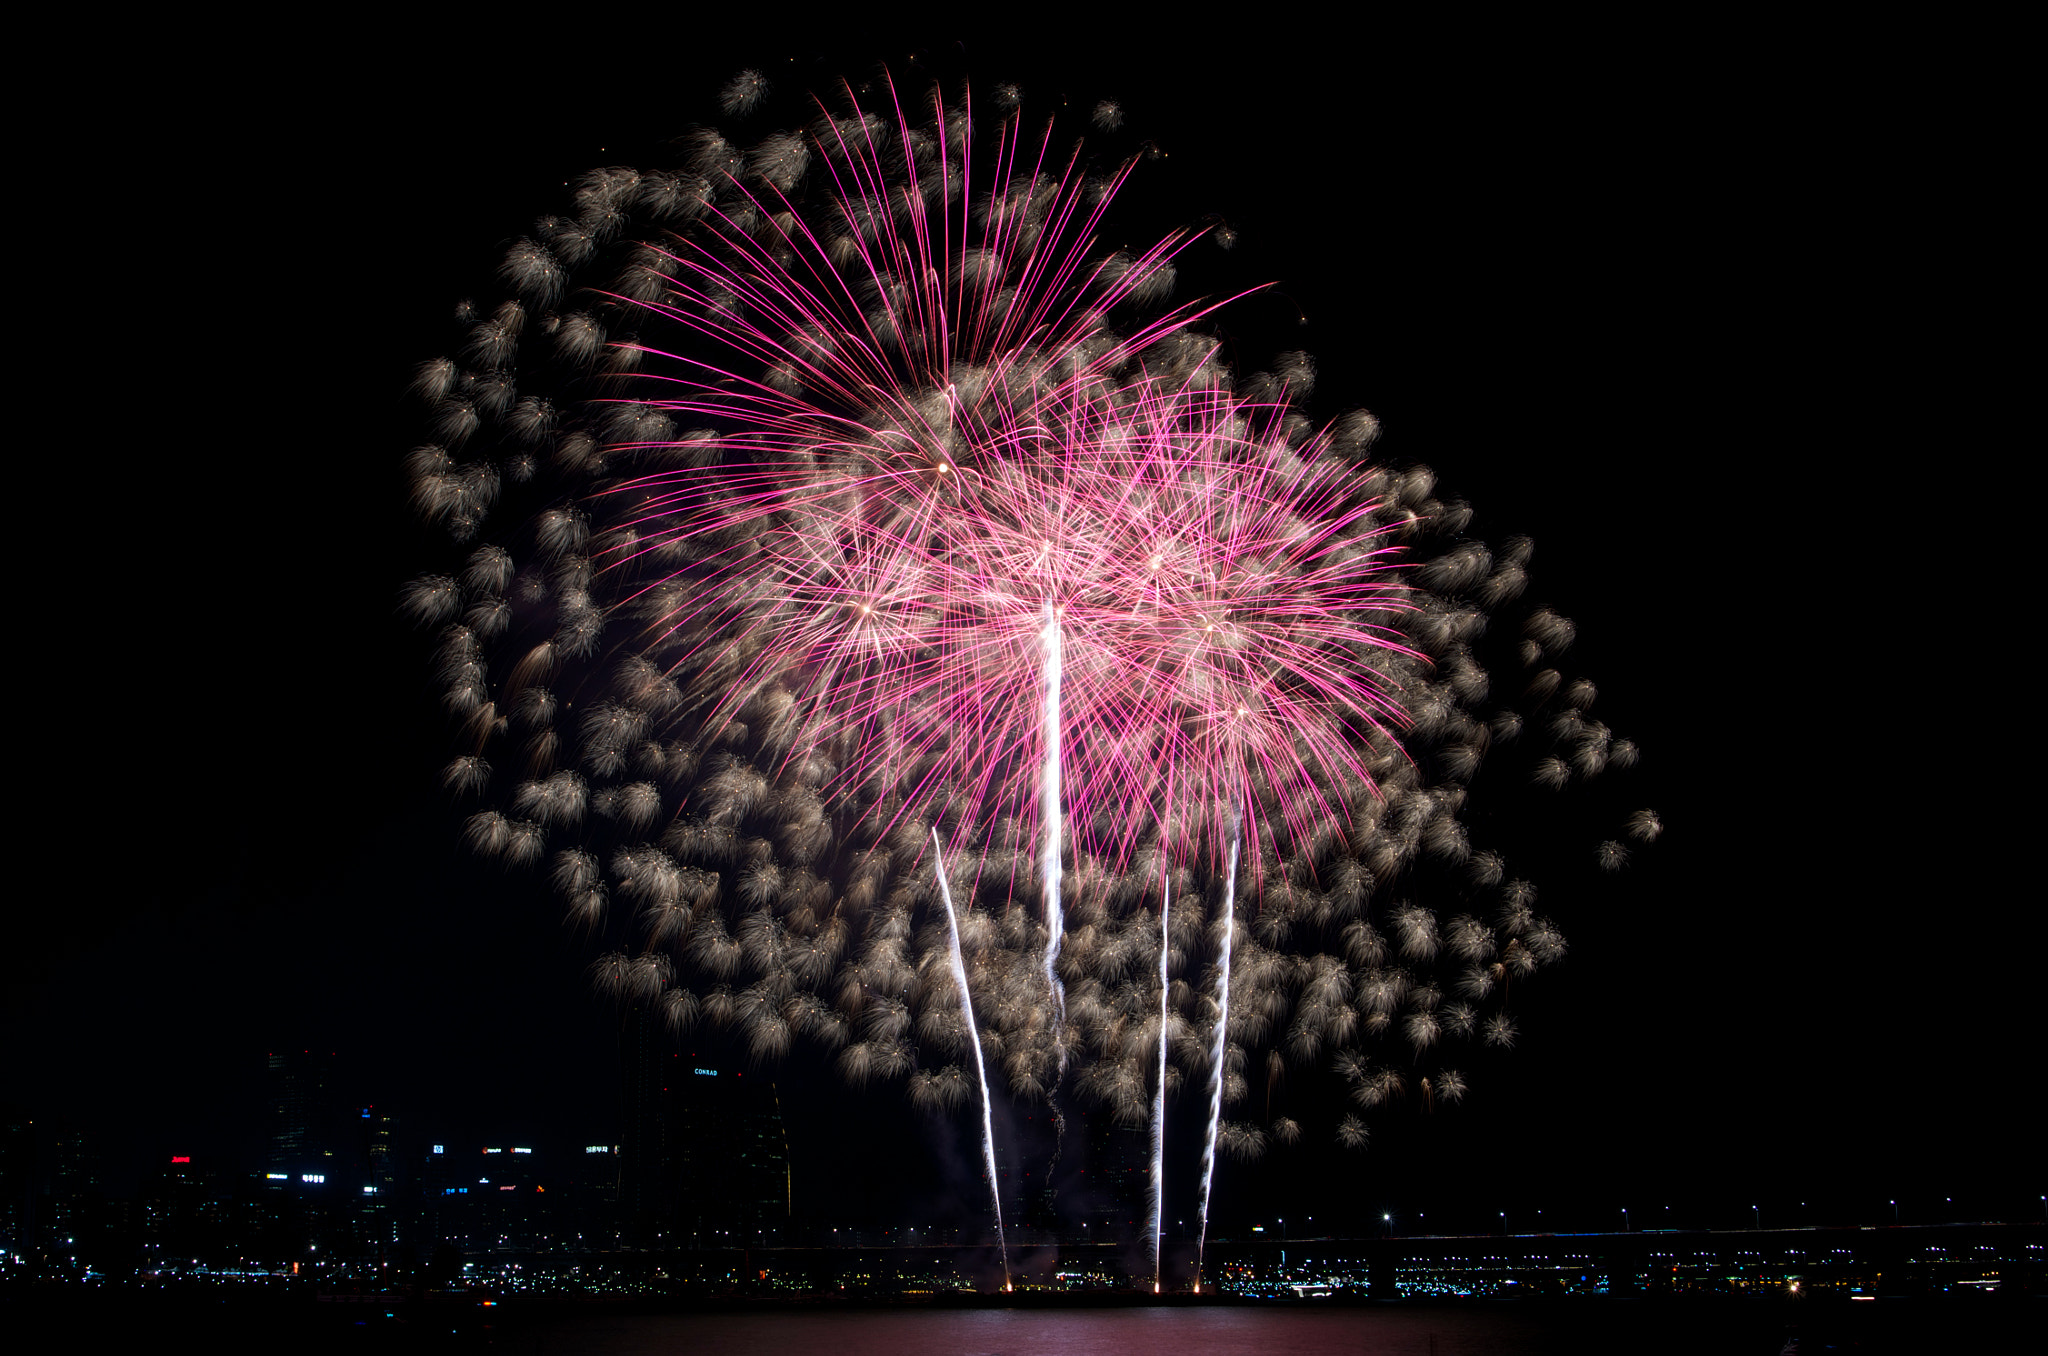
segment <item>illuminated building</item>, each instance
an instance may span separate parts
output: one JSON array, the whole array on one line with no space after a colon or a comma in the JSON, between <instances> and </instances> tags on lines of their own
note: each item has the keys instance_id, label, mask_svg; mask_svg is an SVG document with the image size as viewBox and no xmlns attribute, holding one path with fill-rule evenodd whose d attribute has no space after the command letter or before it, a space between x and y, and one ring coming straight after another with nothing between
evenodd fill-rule
<instances>
[{"instance_id":1,"label":"illuminated building","mask_svg":"<svg viewBox=\"0 0 2048 1356\"><path fill-rule=\"evenodd\" d=\"M399 1242L402 1199L395 1142L397 1128L396 1119L391 1112L367 1105L360 1110L359 1122L365 1142L367 1170L362 1187L365 1242L378 1248Z\"/></svg>"},{"instance_id":2,"label":"illuminated building","mask_svg":"<svg viewBox=\"0 0 2048 1356\"><path fill-rule=\"evenodd\" d=\"M341 1124L348 1114L336 1095L334 1057L331 1053L304 1050L268 1054L263 1085L266 1148L264 1164L266 1171L287 1173L295 1179L307 1172L327 1175L337 1165L334 1152L341 1139Z\"/></svg>"},{"instance_id":3,"label":"illuminated building","mask_svg":"<svg viewBox=\"0 0 2048 1356\"><path fill-rule=\"evenodd\" d=\"M781 1241L791 1210L788 1146L774 1087L768 1078L749 1075L720 1056L676 1051L660 1021L636 1010L622 1035L623 1132L618 1159L618 1201L623 1234L629 1245L644 1247L676 1243L697 1246Z\"/></svg>"},{"instance_id":4,"label":"illuminated building","mask_svg":"<svg viewBox=\"0 0 2048 1356\"><path fill-rule=\"evenodd\" d=\"M781 1242L792 1206L788 1146L774 1086L770 1080L686 1054L673 1055L667 1092L673 1136L670 1157L676 1173L676 1217L680 1237L703 1244Z\"/></svg>"},{"instance_id":5,"label":"illuminated building","mask_svg":"<svg viewBox=\"0 0 2048 1356\"><path fill-rule=\"evenodd\" d=\"M34 1183L35 1149L34 1122L23 1110L9 1106L0 1110L0 1248L12 1253L26 1253L36 1241L32 1238L36 1193Z\"/></svg>"},{"instance_id":6,"label":"illuminated building","mask_svg":"<svg viewBox=\"0 0 2048 1356\"><path fill-rule=\"evenodd\" d=\"M623 1128L616 1166L619 1216L624 1239L635 1246L650 1246L663 1240L669 1215L664 1188L668 1134L664 1091L669 1043L663 1025L644 1009L634 1008L621 1029L621 1051Z\"/></svg>"},{"instance_id":7,"label":"illuminated building","mask_svg":"<svg viewBox=\"0 0 2048 1356\"><path fill-rule=\"evenodd\" d=\"M500 1141L482 1146L435 1145L431 1148L424 1177L428 1199L427 1214L435 1241L449 1243L471 1254L545 1249L556 1231L541 1156L533 1145Z\"/></svg>"}]
</instances>

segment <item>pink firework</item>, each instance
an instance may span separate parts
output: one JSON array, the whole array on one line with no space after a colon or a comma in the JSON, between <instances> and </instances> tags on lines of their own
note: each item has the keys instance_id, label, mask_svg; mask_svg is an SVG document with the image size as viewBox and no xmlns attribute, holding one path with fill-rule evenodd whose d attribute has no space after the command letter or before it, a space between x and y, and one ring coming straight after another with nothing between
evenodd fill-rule
<instances>
[{"instance_id":1,"label":"pink firework","mask_svg":"<svg viewBox=\"0 0 2048 1356\"><path fill-rule=\"evenodd\" d=\"M469 822L476 846L515 865L546 861L577 919L631 936L599 969L605 984L682 1024L708 1019L770 1059L802 1040L830 1053L850 1079L905 1078L918 1101L943 1110L992 1087L1043 1099L1064 1085L1154 1133L1155 1184L1173 1090L1202 1079L1205 1195L1216 1157L1300 1134L1276 1103L1283 1064L1330 1068L1366 1112L1413 1092L1424 1105L1454 1101L1464 1076L1436 1062L1462 1038L1508 1044L1507 994L1563 948L1527 883L1467 842L1462 809L1483 757L1519 746L1545 787L1585 780L1636 755L1589 713L1594 694L1553 667L1573 628L1547 611L1504 625L1526 579L1527 542L1487 549L1422 469L1393 474L1364 459L1377 425L1360 413L1319 429L1301 413L1312 371L1300 355L1239 380L1196 326L1215 305L1170 303L1176 260L1201 234L1175 231L1142 252L1103 249L1104 217L1133 162L1098 170L1013 111L989 124L937 97L905 103L887 86L743 147L700 131L678 170L598 170L506 255L504 304L465 314L466 344L421 373L436 440L412 455L416 505L460 542L465 560L410 587L407 608L440 632L440 675L464 745L448 784L486 801ZM1391 894L1424 858L1438 863L1449 911ZM1529 673L1496 684L1475 650L1490 623ZM1224 1108L1257 1103L1267 1126L1221 1124ZM1363 1123L1346 1117L1338 1142L1363 1145ZM1366 1051L1406 1043L1382 1066Z\"/></svg>"},{"instance_id":2,"label":"pink firework","mask_svg":"<svg viewBox=\"0 0 2048 1356\"><path fill-rule=\"evenodd\" d=\"M708 738L768 691L785 694L795 715L782 760L833 752L827 803L871 805L871 834L903 812L946 821L956 843L983 837L998 817L1032 818L1045 749L1045 631L1056 626L1063 660L1060 761L1076 848L1119 863L1166 820L1273 812L1282 843L1345 820L1347 799L1372 787L1371 760L1405 718L1387 659L1408 653L1394 621L1406 606L1367 480L1319 439L1299 440L1284 400L1248 401L1183 359L1156 373L1146 359L1184 334L1196 311L1185 307L1114 334L1107 316L1155 289L1184 235L1133 259L1093 258L1093 230L1123 173L1092 183L1071 163L1048 175L1047 141L1025 142L1014 119L997 132L994 182L970 209L961 186L976 183L971 123L936 107L932 133L854 113L812 140L835 188L826 235L769 181L748 185L655 263L664 294L645 309L708 341L713 357L642 348L662 393L633 405L634 417L708 424L705 436L630 442L621 451L689 464L620 481L595 502L617 525L590 559L634 605L637 647L678 679Z\"/></svg>"}]
</instances>

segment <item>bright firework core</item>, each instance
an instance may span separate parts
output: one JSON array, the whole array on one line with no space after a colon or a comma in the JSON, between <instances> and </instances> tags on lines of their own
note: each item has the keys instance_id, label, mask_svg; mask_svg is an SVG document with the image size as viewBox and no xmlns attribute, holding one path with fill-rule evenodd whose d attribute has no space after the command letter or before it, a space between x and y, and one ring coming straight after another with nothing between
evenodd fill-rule
<instances>
[{"instance_id":1,"label":"bright firework core","mask_svg":"<svg viewBox=\"0 0 2048 1356\"><path fill-rule=\"evenodd\" d=\"M789 200L761 184L699 224L708 240L666 251L655 264L667 294L648 310L768 365L760 381L680 352L643 348L641 367L675 389L621 410L632 421L710 421L699 440L634 439L621 449L640 459L686 458L693 464L633 477L608 490L617 536L590 551L594 569L639 578L644 652L675 674L701 667L709 729L774 690L800 710L786 756L828 755L836 774L818 790L832 808L859 803L892 818L900 808L863 793L866 782L915 765L923 776L899 810L947 824L951 841L985 843L1000 817L1071 822L1079 849L1121 864L1165 822L1277 813L1276 836L1290 842L1347 819L1346 798L1373 789L1372 760L1405 717L1388 669L1407 600L1393 573L1380 501L1364 474L1291 426L1285 391L1255 402L1220 384L1205 344L1154 371L1191 319L1184 309L1146 320L1124 339L1107 322L1166 268L1179 239L1119 265L1093 258L1085 177L1018 179L1020 154L1042 167L1049 149L1001 123L994 158L1003 179L972 207L931 186L974 177L966 123L916 153L905 127L878 130L857 116L816 146L839 186L900 182L900 215L865 196L836 204L841 235L758 225L794 214Z\"/></svg>"},{"instance_id":2,"label":"bright firework core","mask_svg":"<svg viewBox=\"0 0 2048 1356\"><path fill-rule=\"evenodd\" d=\"M995 1177L991 1093L1056 1104L1065 1088L1152 1134L1152 1244L1158 1254L1173 1089L1199 1080L1204 1222L1218 1149L1246 1156L1302 1132L1274 1103L1283 1063L1334 1069L1363 1111L1413 1090L1422 1105L1457 1100L1464 1076L1434 1062L1456 1038L1511 1043L1507 989L1563 949L1526 884L1468 845L1459 813L1483 754L1537 724L1551 751L1533 775L1553 787L1634 759L1587 711L1593 691L1547 667L1572 630L1549 612L1522 619L1525 712L1497 704L1473 646L1523 588L1526 542L1494 553L1461 535L1470 513L1435 499L1427 471L1390 474L1364 460L1377 425L1361 414L1318 429L1301 412L1314 372L1300 354L1241 381L1193 325L1215 307L1169 304L1182 231L1141 252L1103 251L1096 237L1132 161L1103 170L1014 110L998 118L885 86L746 146L700 131L680 170L598 170L506 258L511 301L469 315L466 347L422 372L438 440L413 454L416 504L463 544L464 562L412 586L407 607L441 632L441 673L465 743L449 785L496 798L469 823L477 847L514 864L546 858L575 918L631 939L599 965L604 983L683 1028L701 1019L734 1031L764 1060L810 1041L854 1081L907 1078L913 1099L937 1112L980 1098L985 1170ZM1457 875L1455 917L1384 895L1426 857ZM532 521L476 546L503 493L531 502ZM1257 1103L1264 1124L1224 1124L1224 1107ZM1364 1123L1346 1114L1335 1138L1362 1148Z\"/></svg>"}]
</instances>

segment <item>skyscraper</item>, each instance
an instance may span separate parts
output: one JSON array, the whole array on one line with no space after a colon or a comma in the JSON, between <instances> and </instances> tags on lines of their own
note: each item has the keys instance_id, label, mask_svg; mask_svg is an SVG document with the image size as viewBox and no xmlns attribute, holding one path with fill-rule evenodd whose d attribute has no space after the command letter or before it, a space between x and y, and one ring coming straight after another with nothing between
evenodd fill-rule
<instances>
[{"instance_id":1,"label":"skyscraper","mask_svg":"<svg viewBox=\"0 0 2048 1356\"><path fill-rule=\"evenodd\" d=\"M677 1217L680 1233L704 1244L782 1242L792 1208L789 1152L775 1088L769 1079L679 1053L672 1060L673 1073L668 1091L675 1130L673 1160L677 1176Z\"/></svg>"},{"instance_id":2,"label":"skyscraper","mask_svg":"<svg viewBox=\"0 0 2048 1356\"><path fill-rule=\"evenodd\" d=\"M266 1129L265 1169L297 1176L307 1172L323 1173L340 1165L335 1162L343 1111L337 1099L334 1056L327 1052L305 1050L269 1053L263 1082Z\"/></svg>"},{"instance_id":3,"label":"skyscraper","mask_svg":"<svg viewBox=\"0 0 2048 1356\"><path fill-rule=\"evenodd\" d=\"M618 1199L626 1241L643 1247L667 1243L701 1246L781 1241L792 1205L787 1140L773 1083L708 1052L677 1051L658 1018L635 1009L622 1031L623 1117Z\"/></svg>"}]
</instances>

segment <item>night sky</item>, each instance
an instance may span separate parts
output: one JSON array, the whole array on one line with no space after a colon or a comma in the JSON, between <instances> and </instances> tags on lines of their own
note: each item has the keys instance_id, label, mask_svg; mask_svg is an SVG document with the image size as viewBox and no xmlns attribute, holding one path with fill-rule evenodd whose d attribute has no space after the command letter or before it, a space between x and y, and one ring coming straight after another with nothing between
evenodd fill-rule
<instances>
[{"instance_id":1,"label":"night sky","mask_svg":"<svg viewBox=\"0 0 2048 1356\"><path fill-rule=\"evenodd\" d=\"M1904 370L1872 284L1918 268L1882 188L1887 155L1918 156L1912 97L1821 68L1824 47L1751 44L1740 34L1595 34L1556 29L1033 38L995 32L804 46L690 29L619 29L526 43L363 38L242 70L192 44L143 61L42 201L64 353L51 353L63 430L24 442L41 568L24 565L29 624L16 639L17 855L0 1098L102 1130L127 1172L169 1153L246 1154L263 1054L302 1045L338 1050L362 1094L450 1137L617 1138L617 1017L588 990L591 947L538 885L469 859L435 777L450 748L420 639L395 618L397 590L433 553L405 508L400 459L422 435L405 390L415 364L450 347L452 302L483 293L504 243L567 202L563 182L589 166L652 160L743 65L797 85L916 54L1039 93L1115 98L1168 153L1124 192L1131 235L1220 214L1242 243L1204 268L1217 287L1277 283L1218 323L1245 371L1283 347L1316 355L1318 417L1372 408L1391 459L1424 461L1479 510L1475 534L1536 538L1532 593L1580 623L1569 669L1600 684L1599 717L1645 749L1633 786L1667 831L1618 877L1589 870L1596 825L1540 879L1572 952L1525 993L1514 1052L1471 1062L1472 1095L1430 1117L1383 1112L1362 1158L1310 1152L1218 1178L1225 1219L1329 1208L1585 1217L1672 1205L1689 1223L1784 1219L1804 1199L1874 1222L1890 1200L2030 1200L2045 1188L2022 1102L2040 1081L2034 981L2044 937L1999 743L1980 606L1955 559L1981 549L1987 516L1958 485L1986 437L1946 356ZM820 1213L882 1218L929 1208L935 1158L958 1149L884 1090L851 1095L800 1062L779 1072L797 1171Z\"/></svg>"}]
</instances>

